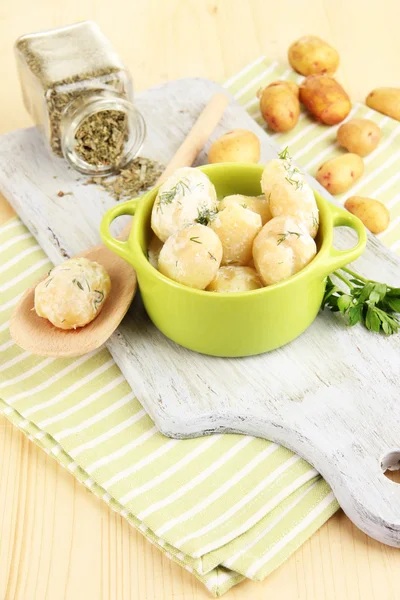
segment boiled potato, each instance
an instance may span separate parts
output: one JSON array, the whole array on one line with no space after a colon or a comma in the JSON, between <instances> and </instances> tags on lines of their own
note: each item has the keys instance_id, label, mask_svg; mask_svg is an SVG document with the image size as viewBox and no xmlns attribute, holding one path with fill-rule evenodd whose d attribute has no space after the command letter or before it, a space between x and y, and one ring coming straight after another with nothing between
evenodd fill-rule
<instances>
[{"instance_id":1,"label":"boiled potato","mask_svg":"<svg viewBox=\"0 0 400 600\"><path fill-rule=\"evenodd\" d=\"M317 172L316 177L317 181L333 195L340 194L348 190L362 175L364 171L364 164L362 158L356 154L352 153L347 153L327 161L320 166Z\"/></svg>"},{"instance_id":2,"label":"boiled potato","mask_svg":"<svg viewBox=\"0 0 400 600\"><path fill-rule=\"evenodd\" d=\"M337 124L345 119L351 110L351 103L347 94L340 84L334 79L326 75L311 75L304 80L300 87L300 100L306 107L317 119L326 124L331 125Z\"/></svg>"},{"instance_id":3,"label":"boiled potato","mask_svg":"<svg viewBox=\"0 0 400 600\"><path fill-rule=\"evenodd\" d=\"M248 209L236 204L232 204L217 214L210 222L209 226L218 236L221 241L223 249L222 265L226 265L233 264L241 266L246 266L251 259L252 253L252 245L255 237L263 225L260 215Z\"/></svg>"},{"instance_id":4,"label":"boiled potato","mask_svg":"<svg viewBox=\"0 0 400 600\"><path fill-rule=\"evenodd\" d=\"M263 225L272 218L268 201L264 195L254 197L237 194L225 196L218 204L218 210L220 211L229 206L234 205L240 205L244 208L246 208L260 215Z\"/></svg>"},{"instance_id":5,"label":"boiled potato","mask_svg":"<svg viewBox=\"0 0 400 600\"><path fill-rule=\"evenodd\" d=\"M339 144L350 152L363 157L371 153L377 146L381 138L381 131L378 125L371 120L358 118L354 118L341 125L337 132L337 140Z\"/></svg>"},{"instance_id":6,"label":"boiled potato","mask_svg":"<svg viewBox=\"0 0 400 600\"><path fill-rule=\"evenodd\" d=\"M277 82L268 86L261 92L260 99L260 111L265 121L272 130L278 132L285 132L294 128L298 121L300 110L300 106L298 96L293 91L293 86L286 82Z\"/></svg>"},{"instance_id":7,"label":"boiled potato","mask_svg":"<svg viewBox=\"0 0 400 600\"><path fill-rule=\"evenodd\" d=\"M366 99L367 106L381 113L400 121L400 88L388 87L381 87L383 88L378 88L369 93Z\"/></svg>"},{"instance_id":8,"label":"boiled potato","mask_svg":"<svg viewBox=\"0 0 400 600\"><path fill-rule=\"evenodd\" d=\"M316 74L333 74L337 70L339 63L339 55L335 49L317 36L309 35L304 36L297 40L289 47L288 54L289 62L293 69L299 73L306 76Z\"/></svg>"},{"instance_id":9,"label":"boiled potato","mask_svg":"<svg viewBox=\"0 0 400 600\"><path fill-rule=\"evenodd\" d=\"M217 235L208 226L197 224L187 226L169 237L160 251L158 263L159 272L175 281L192 288L205 289L215 277L220 265L222 257L222 245Z\"/></svg>"},{"instance_id":10,"label":"boiled potato","mask_svg":"<svg viewBox=\"0 0 400 600\"><path fill-rule=\"evenodd\" d=\"M292 162L289 156L285 158L275 159L268 161L264 169L261 182L262 189L269 203L270 212L273 217L277 217L283 215L291 215L304 223L309 234L313 237L317 235L319 224L319 213L313 190L307 182L304 175ZM281 156L285 156L284 152Z\"/></svg>"},{"instance_id":11,"label":"boiled potato","mask_svg":"<svg viewBox=\"0 0 400 600\"><path fill-rule=\"evenodd\" d=\"M159 254L164 243L154 234L153 235L148 246L147 255L148 255L148 259L151 265L156 269L158 269L158 262Z\"/></svg>"},{"instance_id":12,"label":"boiled potato","mask_svg":"<svg viewBox=\"0 0 400 600\"><path fill-rule=\"evenodd\" d=\"M254 240L253 249L253 255L255 267L265 285L277 283L293 275L302 269L310 262L317 252L316 245L313 239L308 233L303 224L291 216L279 216L274 218L265 225Z\"/></svg>"},{"instance_id":13,"label":"boiled potato","mask_svg":"<svg viewBox=\"0 0 400 600\"><path fill-rule=\"evenodd\" d=\"M360 219L368 230L376 234L386 230L390 221L390 214L385 205L375 199L357 196L352 196L345 201L345 208Z\"/></svg>"},{"instance_id":14,"label":"boiled potato","mask_svg":"<svg viewBox=\"0 0 400 600\"><path fill-rule=\"evenodd\" d=\"M215 188L207 176L200 170L189 167L184 167L175 171L160 187L152 209L151 226L154 232L161 241L165 242L168 237L186 225L195 222L199 215L208 212L215 212L217 205L217 198Z\"/></svg>"},{"instance_id":15,"label":"boiled potato","mask_svg":"<svg viewBox=\"0 0 400 600\"><path fill-rule=\"evenodd\" d=\"M243 266L222 266L218 271L214 280L210 283L206 289L208 291L218 292L222 293L227 292L245 292L261 288L263 285L258 274L254 268Z\"/></svg>"},{"instance_id":16,"label":"boiled potato","mask_svg":"<svg viewBox=\"0 0 400 600\"><path fill-rule=\"evenodd\" d=\"M249 130L243 129L235 129L223 135L214 142L209 150L208 159L208 163L233 162L258 163L260 156L260 141L256 134Z\"/></svg>"},{"instance_id":17,"label":"boiled potato","mask_svg":"<svg viewBox=\"0 0 400 600\"><path fill-rule=\"evenodd\" d=\"M58 328L66 330L74 329L85 326L97 317L102 309L111 289L111 280L105 268L98 263L82 257L70 259L51 270L47 278L38 284L35 289L34 305L37 315L47 319Z\"/></svg>"}]
</instances>

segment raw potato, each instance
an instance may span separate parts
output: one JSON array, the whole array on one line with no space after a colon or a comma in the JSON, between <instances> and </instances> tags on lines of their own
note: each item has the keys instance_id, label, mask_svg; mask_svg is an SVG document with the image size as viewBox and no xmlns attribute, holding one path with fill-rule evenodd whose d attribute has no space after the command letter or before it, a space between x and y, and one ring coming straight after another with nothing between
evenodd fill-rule
<instances>
[{"instance_id":1,"label":"raw potato","mask_svg":"<svg viewBox=\"0 0 400 600\"><path fill-rule=\"evenodd\" d=\"M332 194L335 195L345 192L362 176L364 169L364 164L362 158L356 154L352 153L348 153L338 157L328 160L319 167L316 176L317 181Z\"/></svg>"},{"instance_id":2,"label":"raw potato","mask_svg":"<svg viewBox=\"0 0 400 600\"><path fill-rule=\"evenodd\" d=\"M304 223L310 235L314 238L317 234L319 225L319 213L313 190L309 185L302 172L294 166L290 158L291 157L269 160L264 169L261 182L262 189L269 203L270 210L273 217L277 217L283 215L288 215L293 216Z\"/></svg>"},{"instance_id":3,"label":"raw potato","mask_svg":"<svg viewBox=\"0 0 400 600\"><path fill-rule=\"evenodd\" d=\"M345 119L351 110L351 103L348 95L339 83L333 78L327 75L311 75L304 80L300 87L300 100L306 107L317 119L326 124L331 125L339 123Z\"/></svg>"},{"instance_id":4,"label":"raw potato","mask_svg":"<svg viewBox=\"0 0 400 600\"><path fill-rule=\"evenodd\" d=\"M244 208L246 208L260 215L263 225L272 218L272 214L271 214L268 201L264 195L256 196L248 196L237 194L233 195L227 196L220 201L218 205L218 212L229 206L234 205L240 205Z\"/></svg>"},{"instance_id":5,"label":"raw potato","mask_svg":"<svg viewBox=\"0 0 400 600\"><path fill-rule=\"evenodd\" d=\"M47 319L58 328L66 330L75 329L86 325L96 318L102 309L111 289L111 280L105 268L96 262L83 258L75 258L66 261L52 270L46 279L36 286L34 304L37 315Z\"/></svg>"},{"instance_id":6,"label":"raw potato","mask_svg":"<svg viewBox=\"0 0 400 600\"><path fill-rule=\"evenodd\" d=\"M209 150L208 159L208 163L233 162L254 163L258 163L260 156L260 141L256 134L249 130L243 129L235 129L223 135L214 142Z\"/></svg>"},{"instance_id":7,"label":"raw potato","mask_svg":"<svg viewBox=\"0 0 400 600\"><path fill-rule=\"evenodd\" d=\"M298 91L296 84L290 84L287 82L275 82L262 90L260 100L260 111L265 121L272 130L278 132L286 132L294 128L298 121L300 112L300 106L297 94L293 91L295 86Z\"/></svg>"},{"instance_id":8,"label":"raw potato","mask_svg":"<svg viewBox=\"0 0 400 600\"><path fill-rule=\"evenodd\" d=\"M206 289L210 291L222 293L227 292L235 293L236 292L245 292L261 288L263 285L258 274L254 268L243 266L222 266L218 271L215 278Z\"/></svg>"},{"instance_id":9,"label":"raw potato","mask_svg":"<svg viewBox=\"0 0 400 600\"><path fill-rule=\"evenodd\" d=\"M295 82L284 80L278 80L273 82L266 87L271 88L275 86L281 86L283 85L288 87L297 98L299 98L299 87ZM260 97L262 94L263 89L262 89L257 92L257 96Z\"/></svg>"},{"instance_id":10,"label":"raw potato","mask_svg":"<svg viewBox=\"0 0 400 600\"><path fill-rule=\"evenodd\" d=\"M388 210L385 205L375 199L358 196L352 196L345 201L345 208L360 219L368 230L376 234L386 230L390 221L390 215Z\"/></svg>"},{"instance_id":11,"label":"raw potato","mask_svg":"<svg viewBox=\"0 0 400 600\"><path fill-rule=\"evenodd\" d=\"M207 226L197 224L188 226L169 237L160 252L158 264L160 273L175 281L192 288L205 289L215 277L220 265L222 257L222 245L217 235Z\"/></svg>"},{"instance_id":12,"label":"raw potato","mask_svg":"<svg viewBox=\"0 0 400 600\"><path fill-rule=\"evenodd\" d=\"M255 239L253 247L253 255L255 267L265 285L270 285L286 279L304 268L314 257L317 251L315 242L307 232L302 223L290 216L282 216L274 218L265 225Z\"/></svg>"},{"instance_id":13,"label":"raw potato","mask_svg":"<svg viewBox=\"0 0 400 600\"><path fill-rule=\"evenodd\" d=\"M160 187L152 210L151 221L151 226L154 232L161 241L165 242L169 236L188 224L194 223L200 215L215 211L217 206L217 198L215 188L207 176L200 169L185 167L175 171Z\"/></svg>"},{"instance_id":14,"label":"raw potato","mask_svg":"<svg viewBox=\"0 0 400 600\"><path fill-rule=\"evenodd\" d=\"M400 121L400 88L388 87L381 87L383 88L378 88L369 93L366 99L366 105L377 111Z\"/></svg>"},{"instance_id":15,"label":"raw potato","mask_svg":"<svg viewBox=\"0 0 400 600\"><path fill-rule=\"evenodd\" d=\"M333 74L337 70L339 63L339 56L337 52L334 48L317 36L310 35L304 36L294 42L289 48L288 53L289 64L299 73L306 76L316 74Z\"/></svg>"},{"instance_id":16,"label":"raw potato","mask_svg":"<svg viewBox=\"0 0 400 600\"><path fill-rule=\"evenodd\" d=\"M148 247L148 259L151 265L156 269L158 269L158 260L161 249L163 247L163 243L154 233Z\"/></svg>"},{"instance_id":17,"label":"raw potato","mask_svg":"<svg viewBox=\"0 0 400 600\"><path fill-rule=\"evenodd\" d=\"M339 144L350 152L355 153L363 157L371 153L377 146L381 138L381 131L378 125L371 120L358 118L354 118L341 125L337 132L337 140Z\"/></svg>"},{"instance_id":18,"label":"raw potato","mask_svg":"<svg viewBox=\"0 0 400 600\"><path fill-rule=\"evenodd\" d=\"M250 210L239 205L232 204L217 214L210 222L209 226L217 235L221 241L223 249L222 265L232 265L246 266L252 258L252 246L255 237L262 227L262 221L260 215Z\"/></svg>"}]
</instances>

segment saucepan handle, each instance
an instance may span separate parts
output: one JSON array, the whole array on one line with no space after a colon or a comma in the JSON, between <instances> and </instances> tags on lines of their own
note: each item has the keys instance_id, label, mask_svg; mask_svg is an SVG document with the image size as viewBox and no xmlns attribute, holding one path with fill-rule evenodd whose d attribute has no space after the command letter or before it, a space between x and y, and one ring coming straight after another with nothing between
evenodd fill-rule
<instances>
[{"instance_id":1,"label":"saucepan handle","mask_svg":"<svg viewBox=\"0 0 400 600\"><path fill-rule=\"evenodd\" d=\"M117 217L127 215L134 216L141 198L137 198L120 204L117 204L106 212L100 224L100 233L102 240L107 247L131 264L132 264L132 253L129 249L129 245L127 240L132 224L132 219L124 228L118 238L116 238L111 234L110 227L112 223Z\"/></svg>"},{"instance_id":2,"label":"saucepan handle","mask_svg":"<svg viewBox=\"0 0 400 600\"><path fill-rule=\"evenodd\" d=\"M333 218L333 227L343 226L351 228L358 234L358 240L356 245L349 249L343 250L339 250L331 246L328 254L322 263L320 267L322 275L326 276L333 272L337 269L350 263L360 256L366 246L367 236L365 227L359 219L349 212L329 202L328 206Z\"/></svg>"}]
</instances>

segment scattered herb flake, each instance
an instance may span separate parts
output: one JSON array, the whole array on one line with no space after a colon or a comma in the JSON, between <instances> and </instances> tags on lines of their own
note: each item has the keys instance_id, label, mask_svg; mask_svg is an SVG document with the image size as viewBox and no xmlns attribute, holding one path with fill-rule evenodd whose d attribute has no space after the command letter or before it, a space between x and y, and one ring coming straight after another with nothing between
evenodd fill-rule
<instances>
[{"instance_id":1,"label":"scattered herb flake","mask_svg":"<svg viewBox=\"0 0 400 600\"><path fill-rule=\"evenodd\" d=\"M75 278L72 281L73 284L77 285L77 287L79 287L83 292L84 290L84 289L80 281Z\"/></svg>"},{"instance_id":2,"label":"scattered herb flake","mask_svg":"<svg viewBox=\"0 0 400 600\"><path fill-rule=\"evenodd\" d=\"M195 237L191 237L190 240L191 241L198 244L202 244L202 242L201 241L197 241L199 240L199 236L193 236Z\"/></svg>"},{"instance_id":3,"label":"scattered herb flake","mask_svg":"<svg viewBox=\"0 0 400 600\"><path fill-rule=\"evenodd\" d=\"M298 239L302 234L298 232L287 231L286 233L280 233L277 235L281 237L278 238L277 245L279 245L284 241L291 235L293 235L297 236Z\"/></svg>"}]
</instances>

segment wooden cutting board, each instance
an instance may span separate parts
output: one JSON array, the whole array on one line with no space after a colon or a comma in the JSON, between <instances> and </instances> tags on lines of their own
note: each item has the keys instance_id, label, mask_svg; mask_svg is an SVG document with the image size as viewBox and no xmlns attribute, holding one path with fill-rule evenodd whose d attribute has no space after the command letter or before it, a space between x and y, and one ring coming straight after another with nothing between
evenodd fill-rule
<instances>
[{"instance_id":1,"label":"wooden cutting board","mask_svg":"<svg viewBox=\"0 0 400 600\"><path fill-rule=\"evenodd\" d=\"M347 328L341 318L324 312L302 336L283 348L257 357L226 359L200 355L178 346L163 336L150 322L137 295L128 314L116 333L109 339L108 348L138 397L164 435L181 438L203 435L221 431L245 433L273 440L290 448L312 463L329 483L345 512L363 531L382 542L400 547L400 486L383 475L385 468L400 468L400 335L388 338L368 332L361 327ZM100 241L98 228L102 215L115 201L99 188L85 184L86 178L75 173L60 159L50 155L37 128L8 133L0 138L0 188L52 261L56 263ZM137 103L146 120L149 134L142 154L166 164L173 155L211 95L222 88L205 79L182 79L138 94ZM400 285L400 259L388 250L374 237L370 235L367 249L354 268L370 277ZM233 99L212 139L235 127L251 129L260 137L263 162L276 156L277 145ZM355 241L348 232L340 230L336 236L338 247L347 247ZM309 176L312 186L331 201L330 195ZM198 164L206 162L208 145L199 157ZM58 196L59 190L69 195Z\"/></svg>"}]
</instances>

